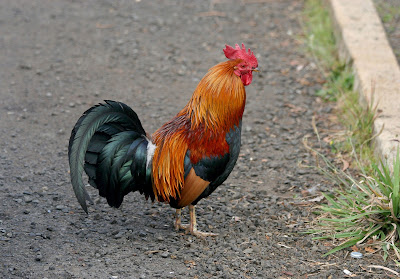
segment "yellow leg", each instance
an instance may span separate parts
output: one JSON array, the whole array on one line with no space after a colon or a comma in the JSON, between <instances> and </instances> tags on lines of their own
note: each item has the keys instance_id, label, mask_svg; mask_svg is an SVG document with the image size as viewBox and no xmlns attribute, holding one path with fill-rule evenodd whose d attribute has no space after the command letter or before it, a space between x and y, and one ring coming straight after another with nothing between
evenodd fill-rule
<instances>
[{"instance_id":1,"label":"yellow leg","mask_svg":"<svg viewBox=\"0 0 400 279\"><path fill-rule=\"evenodd\" d=\"M214 233L210 233L202 232L197 230L197 226L195 210L195 206L191 205L189 205L190 220L190 224L188 225L183 225L181 222L181 209L177 209L176 212L175 228L176 230L183 229L187 232L189 231L191 234L197 237L216 236L218 235Z\"/></svg>"},{"instance_id":2,"label":"yellow leg","mask_svg":"<svg viewBox=\"0 0 400 279\"><path fill-rule=\"evenodd\" d=\"M191 234L198 237L216 236L219 234L203 232L197 230L197 226L195 210L195 206L193 205L189 205L190 219L190 230Z\"/></svg>"}]
</instances>

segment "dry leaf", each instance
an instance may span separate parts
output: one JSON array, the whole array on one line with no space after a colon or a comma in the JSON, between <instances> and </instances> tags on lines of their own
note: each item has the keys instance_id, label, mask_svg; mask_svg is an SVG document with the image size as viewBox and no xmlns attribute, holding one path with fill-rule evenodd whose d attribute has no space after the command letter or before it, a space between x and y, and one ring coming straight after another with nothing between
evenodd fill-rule
<instances>
[{"instance_id":1,"label":"dry leaf","mask_svg":"<svg viewBox=\"0 0 400 279\"><path fill-rule=\"evenodd\" d=\"M311 202L319 202L323 200L324 198L324 196L322 195L317 197L316 197L307 201Z\"/></svg>"},{"instance_id":2,"label":"dry leaf","mask_svg":"<svg viewBox=\"0 0 400 279\"><path fill-rule=\"evenodd\" d=\"M287 75L289 73L290 69L283 69L280 71L282 75Z\"/></svg>"},{"instance_id":3,"label":"dry leaf","mask_svg":"<svg viewBox=\"0 0 400 279\"><path fill-rule=\"evenodd\" d=\"M299 83L304 86L310 86L311 84L306 78L302 78L298 80Z\"/></svg>"},{"instance_id":4,"label":"dry leaf","mask_svg":"<svg viewBox=\"0 0 400 279\"><path fill-rule=\"evenodd\" d=\"M305 111L307 109L297 106L296 106L292 104L285 104L285 106L290 108L290 112L295 113L300 113Z\"/></svg>"},{"instance_id":5,"label":"dry leaf","mask_svg":"<svg viewBox=\"0 0 400 279\"><path fill-rule=\"evenodd\" d=\"M363 249L368 253L375 253L377 250L371 247L368 246Z\"/></svg>"},{"instance_id":6,"label":"dry leaf","mask_svg":"<svg viewBox=\"0 0 400 279\"><path fill-rule=\"evenodd\" d=\"M342 171L344 171L348 169L349 167L349 162L343 159L342 160L343 166Z\"/></svg>"},{"instance_id":7,"label":"dry leaf","mask_svg":"<svg viewBox=\"0 0 400 279\"><path fill-rule=\"evenodd\" d=\"M331 142L332 138L330 136L326 136L328 137L325 137L322 139L324 142L329 144Z\"/></svg>"},{"instance_id":8,"label":"dry leaf","mask_svg":"<svg viewBox=\"0 0 400 279\"><path fill-rule=\"evenodd\" d=\"M358 252L359 250L360 249L356 246L353 246L351 247L352 251Z\"/></svg>"},{"instance_id":9,"label":"dry leaf","mask_svg":"<svg viewBox=\"0 0 400 279\"><path fill-rule=\"evenodd\" d=\"M286 47L290 45L290 41L288 40L286 40L282 42L279 44L283 47Z\"/></svg>"}]
</instances>

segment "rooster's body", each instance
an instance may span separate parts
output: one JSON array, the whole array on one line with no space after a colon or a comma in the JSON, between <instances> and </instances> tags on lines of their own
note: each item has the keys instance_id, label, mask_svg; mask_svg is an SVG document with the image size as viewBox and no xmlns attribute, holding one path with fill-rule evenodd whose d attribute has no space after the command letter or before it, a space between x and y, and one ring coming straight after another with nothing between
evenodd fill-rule
<instances>
[{"instance_id":1,"label":"rooster's body","mask_svg":"<svg viewBox=\"0 0 400 279\"><path fill-rule=\"evenodd\" d=\"M258 65L253 53L247 52L243 46L234 48L227 46L224 52L230 60L219 64L210 69L200 82L187 105L171 120L165 124L149 138L146 134L136 113L126 105L118 102L110 101L93 107L86 111L76 124L72 132L69 145L69 156L72 184L78 200L83 208L87 212L86 200L90 200L82 181L83 169L88 176L90 184L99 190L99 194L107 199L109 206L117 207L121 205L124 196L130 192L137 191L154 200L168 203L178 211L176 227L183 227L180 223L180 209L189 205L191 217L190 231L194 234L202 234L196 230L194 207L199 200L208 196L227 179L237 160L240 149L241 121L245 106L246 94L244 86L251 83L252 73Z\"/></svg>"}]
</instances>

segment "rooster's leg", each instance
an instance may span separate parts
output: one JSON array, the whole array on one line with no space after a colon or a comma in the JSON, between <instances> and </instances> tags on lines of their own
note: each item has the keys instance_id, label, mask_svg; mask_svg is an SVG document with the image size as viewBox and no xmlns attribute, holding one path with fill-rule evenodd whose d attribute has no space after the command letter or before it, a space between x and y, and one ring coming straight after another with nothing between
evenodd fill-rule
<instances>
[{"instance_id":1,"label":"rooster's leg","mask_svg":"<svg viewBox=\"0 0 400 279\"><path fill-rule=\"evenodd\" d=\"M191 205L189 205L190 219L190 224L182 224L181 221L181 209L177 209L176 211L175 228L177 230L182 229L188 232L197 237L216 236L219 234L202 232L197 230L197 225L195 211L195 206Z\"/></svg>"},{"instance_id":2,"label":"rooster's leg","mask_svg":"<svg viewBox=\"0 0 400 279\"><path fill-rule=\"evenodd\" d=\"M176 209L176 216L175 223L174 225L176 230L178 231L180 229L185 229L185 231L188 227L188 225L182 225L181 220L181 209Z\"/></svg>"},{"instance_id":3,"label":"rooster's leg","mask_svg":"<svg viewBox=\"0 0 400 279\"><path fill-rule=\"evenodd\" d=\"M197 225L195 211L195 206L193 205L189 205L190 219L190 221L189 230L192 235L199 237L213 236L217 236L219 234L203 232L197 230Z\"/></svg>"},{"instance_id":4,"label":"rooster's leg","mask_svg":"<svg viewBox=\"0 0 400 279\"><path fill-rule=\"evenodd\" d=\"M182 224L181 221L181 209L176 209L176 217L174 225L176 230L179 231L179 229L182 229L186 231L187 233L190 229L190 225L188 224Z\"/></svg>"}]
</instances>

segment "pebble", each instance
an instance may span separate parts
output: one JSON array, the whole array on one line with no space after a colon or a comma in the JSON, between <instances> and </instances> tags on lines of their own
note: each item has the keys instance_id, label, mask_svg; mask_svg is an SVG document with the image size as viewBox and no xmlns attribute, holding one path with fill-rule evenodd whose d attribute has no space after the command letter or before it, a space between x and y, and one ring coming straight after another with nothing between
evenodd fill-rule
<instances>
[{"instance_id":1,"label":"pebble","mask_svg":"<svg viewBox=\"0 0 400 279\"><path fill-rule=\"evenodd\" d=\"M41 261L43 258L44 257L40 254L37 254L35 257L35 261Z\"/></svg>"},{"instance_id":2,"label":"pebble","mask_svg":"<svg viewBox=\"0 0 400 279\"><path fill-rule=\"evenodd\" d=\"M114 239L118 239L122 238L122 236L126 233L123 231L119 231L118 233L114 235Z\"/></svg>"},{"instance_id":3,"label":"pebble","mask_svg":"<svg viewBox=\"0 0 400 279\"><path fill-rule=\"evenodd\" d=\"M167 251L164 252L160 254L162 258L167 258L169 256L169 252Z\"/></svg>"},{"instance_id":4,"label":"pebble","mask_svg":"<svg viewBox=\"0 0 400 279\"><path fill-rule=\"evenodd\" d=\"M252 248L248 248L242 251L244 252L242 253L249 254L253 252L253 249Z\"/></svg>"},{"instance_id":5,"label":"pebble","mask_svg":"<svg viewBox=\"0 0 400 279\"><path fill-rule=\"evenodd\" d=\"M58 210L62 210L66 208L64 205L57 205L56 208Z\"/></svg>"}]
</instances>

